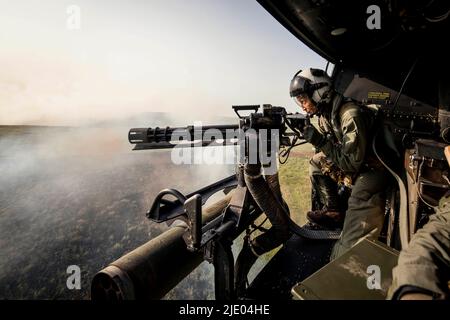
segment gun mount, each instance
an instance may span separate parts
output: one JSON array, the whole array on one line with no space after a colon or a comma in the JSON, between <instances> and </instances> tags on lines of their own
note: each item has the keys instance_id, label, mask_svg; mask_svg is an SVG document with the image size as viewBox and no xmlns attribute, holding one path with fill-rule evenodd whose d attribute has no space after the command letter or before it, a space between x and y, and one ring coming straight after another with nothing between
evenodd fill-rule
<instances>
[{"instance_id":1,"label":"gun mount","mask_svg":"<svg viewBox=\"0 0 450 320\"><path fill-rule=\"evenodd\" d=\"M291 148L303 143L301 130L309 121L307 116L300 114L287 114L284 108L264 104L262 113L258 113L258 106L232 106L239 118L239 125L208 126L199 128L192 126L173 128L138 128L129 130L129 142L137 145L133 150L197 147L238 144L242 153L236 174L185 196L175 189L164 189L156 197L146 217L158 223L166 222L172 225L171 229L116 261L95 276L92 283L92 299L118 299L161 298L174 286L204 260L213 263L215 272L215 285L216 299L227 300L236 298L234 290L234 260L230 245L242 232L251 227L262 212L269 212L281 208L289 221L291 232L306 238L334 240L339 237L339 231L316 230L303 228L295 224L289 217L289 213L278 197L279 183L277 174L269 171L280 148L284 148L285 161ZM206 201L211 195L223 190L228 195L212 207L202 208ZM263 169L265 179L248 179L249 170L257 174ZM275 155L274 159L262 158L261 153L265 155ZM254 111L248 115L242 115L242 111ZM169 269L168 265L178 266ZM224 140L220 134L226 135ZM211 129L215 134L209 134Z\"/></svg>"}]
</instances>

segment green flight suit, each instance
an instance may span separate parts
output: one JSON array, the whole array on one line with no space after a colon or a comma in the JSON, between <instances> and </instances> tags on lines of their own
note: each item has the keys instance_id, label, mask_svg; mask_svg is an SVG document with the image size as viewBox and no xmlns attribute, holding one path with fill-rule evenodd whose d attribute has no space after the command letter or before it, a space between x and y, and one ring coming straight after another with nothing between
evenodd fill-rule
<instances>
[{"instance_id":1,"label":"green flight suit","mask_svg":"<svg viewBox=\"0 0 450 320\"><path fill-rule=\"evenodd\" d=\"M374 133L374 116L372 112L352 102L341 103L335 99L331 112L327 115L322 115L319 120L319 130L323 134L328 136L327 142L319 148L322 153L348 175L354 176L353 185L349 200L341 236L333 248L331 258L335 259L344 253L365 236L377 238L382 227L384 218L385 197L384 193L388 183L388 177L385 172L380 166L374 167L368 164L368 158L371 153L371 145ZM321 174L320 166L314 157L311 162L310 175Z\"/></svg>"},{"instance_id":2,"label":"green flight suit","mask_svg":"<svg viewBox=\"0 0 450 320\"><path fill-rule=\"evenodd\" d=\"M450 278L450 196L446 196L441 199L436 214L431 216L428 223L421 229L416 232L407 247L400 252L398 264L393 270L393 282L390 289L389 298L399 299L402 293L413 292L426 293L440 299L450 298L449 282Z\"/></svg>"}]
</instances>

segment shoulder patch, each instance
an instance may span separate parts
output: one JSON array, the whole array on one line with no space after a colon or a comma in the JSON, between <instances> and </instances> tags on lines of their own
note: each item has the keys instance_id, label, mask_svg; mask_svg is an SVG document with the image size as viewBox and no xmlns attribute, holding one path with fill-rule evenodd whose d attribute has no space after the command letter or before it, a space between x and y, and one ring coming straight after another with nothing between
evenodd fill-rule
<instances>
[{"instance_id":1,"label":"shoulder patch","mask_svg":"<svg viewBox=\"0 0 450 320\"><path fill-rule=\"evenodd\" d=\"M359 106L352 102L347 102L340 108L339 112L339 116L342 120L343 115L344 116L353 118L359 115L361 111Z\"/></svg>"}]
</instances>

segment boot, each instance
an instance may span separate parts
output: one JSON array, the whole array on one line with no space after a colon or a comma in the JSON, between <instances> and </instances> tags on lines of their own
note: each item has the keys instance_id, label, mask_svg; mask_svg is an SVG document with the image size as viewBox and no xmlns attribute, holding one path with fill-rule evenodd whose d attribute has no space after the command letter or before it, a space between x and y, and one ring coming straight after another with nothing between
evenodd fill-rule
<instances>
[{"instance_id":1,"label":"boot","mask_svg":"<svg viewBox=\"0 0 450 320\"><path fill-rule=\"evenodd\" d=\"M322 209L310 211L307 214L308 221L327 229L334 229L342 227L345 214L340 209L338 191L336 182L331 179L330 177L322 175L311 175L311 181L314 189L317 193L322 205Z\"/></svg>"},{"instance_id":2,"label":"boot","mask_svg":"<svg viewBox=\"0 0 450 320\"><path fill-rule=\"evenodd\" d=\"M322 210L309 211L307 214L307 218L310 222L326 229L334 230L335 229L342 228L344 220L344 214L338 211L331 211L325 206Z\"/></svg>"},{"instance_id":3,"label":"boot","mask_svg":"<svg viewBox=\"0 0 450 320\"><path fill-rule=\"evenodd\" d=\"M258 257L251 249L251 245L248 240L244 238L244 244L242 249L240 252L236 261L234 273L235 278L234 279L235 288L236 296L239 299L245 295L248 283L248 279L247 276L251 268L256 261Z\"/></svg>"}]
</instances>

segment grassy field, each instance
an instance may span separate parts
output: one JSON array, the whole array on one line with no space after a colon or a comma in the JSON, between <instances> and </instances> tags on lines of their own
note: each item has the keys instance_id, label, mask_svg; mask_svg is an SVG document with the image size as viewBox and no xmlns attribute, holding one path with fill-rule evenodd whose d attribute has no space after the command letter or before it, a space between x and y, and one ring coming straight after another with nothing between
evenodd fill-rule
<instances>
[{"instance_id":1,"label":"grassy field","mask_svg":"<svg viewBox=\"0 0 450 320\"><path fill-rule=\"evenodd\" d=\"M291 217L297 224L301 225L306 222L305 214L310 208L310 203L311 189L308 171L309 163L309 158L312 156L313 152L311 145L307 144L294 148L286 164L280 166L280 183L284 199L288 203L291 213Z\"/></svg>"},{"instance_id":2,"label":"grassy field","mask_svg":"<svg viewBox=\"0 0 450 320\"><path fill-rule=\"evenodd\" d=\"M291 217L298 225L302 225L306 223L306 213L310 208L310 204L311 188L309 176L309 159L314 153L311 145L306 144L297 147L293 150L287 162L280 166L279 175L281 188L284 200L287 202L290 209ZM276 253L282 247L280 246L263 255L255 264L252 268L249 274L249 282L252 282L258 274ZM242 236L235 243L233 252L237 257L238 251L242 245ZM256 224L261 223L265 217L264 215L257 219ZM270 228L270 223L267 219L263 226L266 228ZM257 230L252 237L255 237L261 233Z\"/></svg>"}]
</instances>

